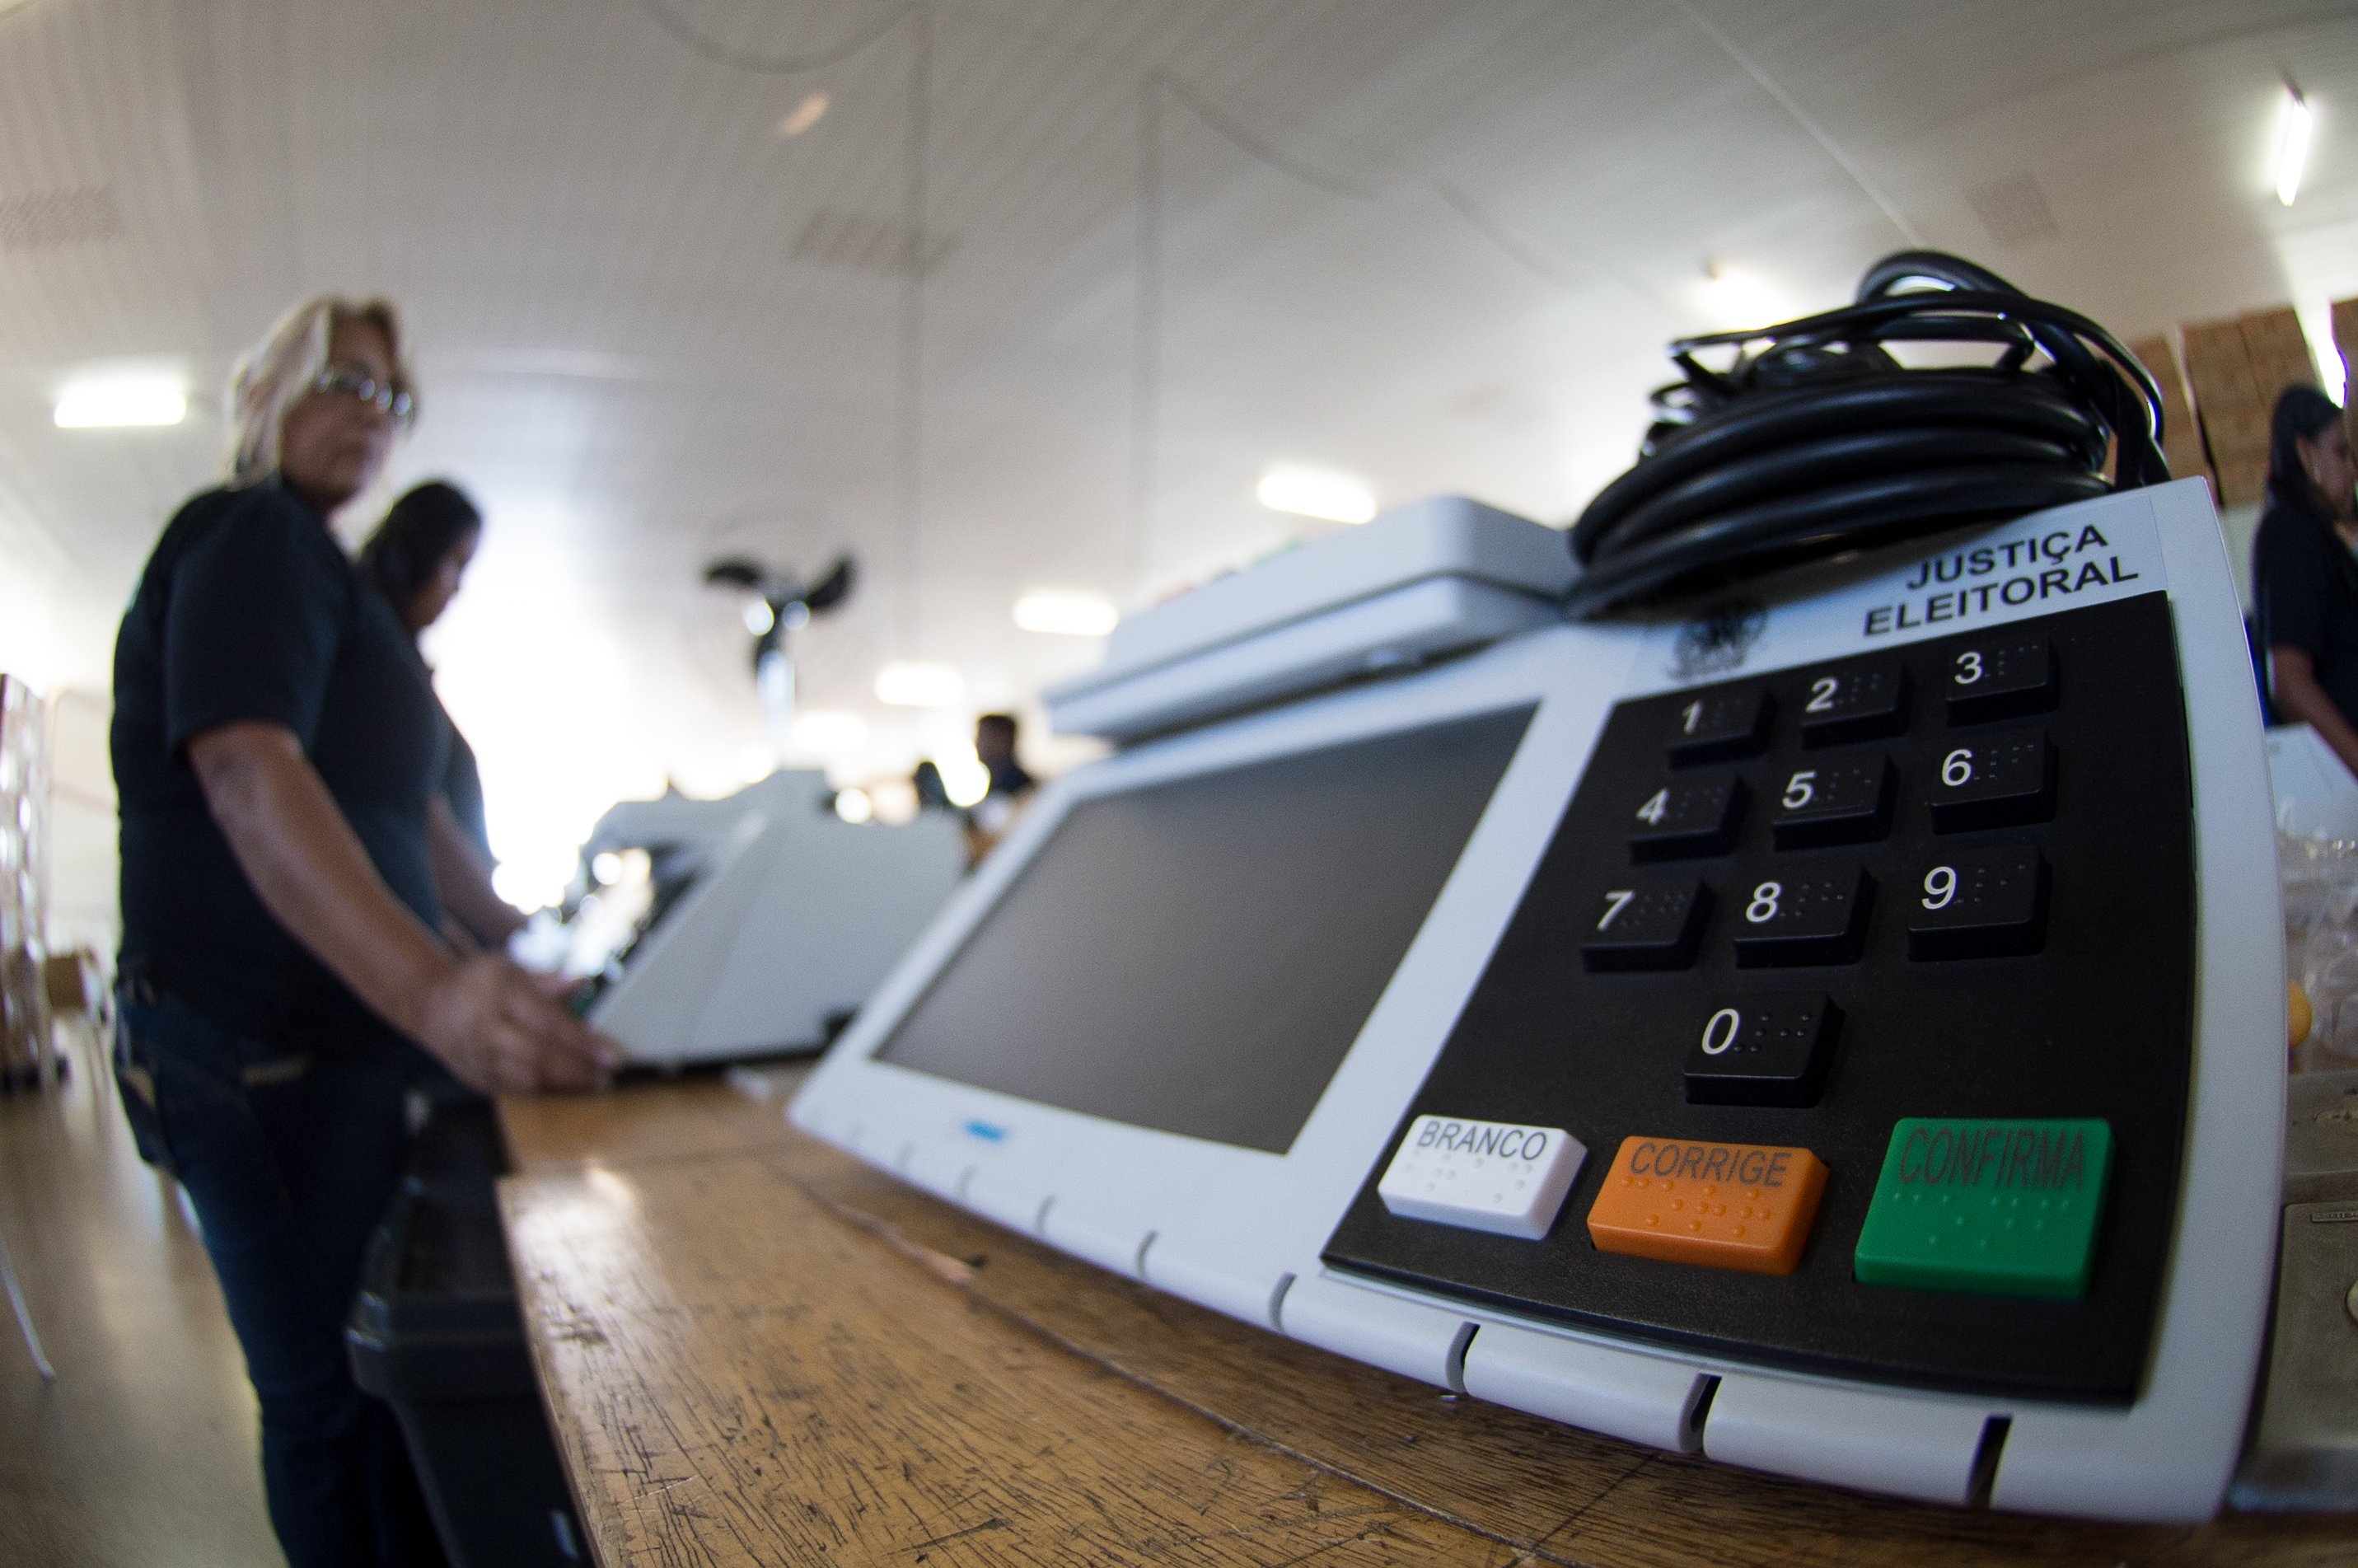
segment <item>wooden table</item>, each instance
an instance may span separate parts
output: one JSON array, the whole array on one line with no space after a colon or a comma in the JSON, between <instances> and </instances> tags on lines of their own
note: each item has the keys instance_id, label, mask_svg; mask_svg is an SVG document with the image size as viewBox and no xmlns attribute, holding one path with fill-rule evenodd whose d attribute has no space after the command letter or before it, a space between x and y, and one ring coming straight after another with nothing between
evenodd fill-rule
<instances>
[{"instance_id":1,"label":"wooden table","mask_svg":"<svg viewBox=\"0 0 2358 1568\"><path fill-rule=\"evenodd\" d=\"M781 1108L704 1081L625 1090L596 1101L510 1103L503 1115L519 1170L502 1193L528 1332L585 1524L606 1567L805 1563L1521 1564L2014 1563L2341 1564L2358 1563L2358 1518L2239 1517L2197 1530L2113 1527L1926 1508L1775 1479L1618 1443L1436 1390L1260 1331L1080 1263L920 1193L787 1129Z\"/></svg>"}]
</instances>

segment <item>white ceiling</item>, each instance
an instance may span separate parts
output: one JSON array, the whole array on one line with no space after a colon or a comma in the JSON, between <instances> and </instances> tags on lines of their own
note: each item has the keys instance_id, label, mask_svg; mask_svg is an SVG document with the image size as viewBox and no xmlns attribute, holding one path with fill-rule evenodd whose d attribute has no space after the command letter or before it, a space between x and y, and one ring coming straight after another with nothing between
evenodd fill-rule
<instances>
[{"instance_id":1,"label":"white ceiling","mask_svg":"<svg viewBox=\"0 0 2358 1568\"><path fill-rule=\"evenodd\" d=\"M1705 265L1742 268L1791 308L1834 303L1875 256L1913 241L1961 251L2132 336L2251 308L2358 295L2358 6L2289 0L0 0L0 658L53 685L103 685L114 621L163 518L213 472L222 431L212 400L170 431L58 431L48 414L59 382L97 361L154 362L209 389L280 308L316 290L391 294L407 312L425 412L389 482L448 474L484 501L492 529L478 570L435 642L447 699L482 752L502 849L549 865L608 799L663 782L727 788L763 738L732 606L697 585L700 564L726 547L808 570L851 548L868 571L851 605L804 635L803 703L864 715L871 746L830 764L855 778L955 745L974 708L1015 704L1095 658L1094 643L1018 632L1009 608L1026 589L1087 589L1130 604L1314 528L1258 508L1252 481L1273 460L1356 472L1387 503L1448 489L1560 521L1630 459L1668 336L1714 326ZM2299 206L2277 203L2266 168L2283 72L2320 106L2319 136ZM970 701L954 713L882 708L869 692L882 662L918 656L958 665ZM915 290L894 263L918 207L930 263ZM1152 230L1152 359L1141 375L1141 233ZM782 139L777 122L815 90L831 107L806 134ZM1143 131L1151 125L1161 176L1141 209Z\"/></svg>"}]
</instances>

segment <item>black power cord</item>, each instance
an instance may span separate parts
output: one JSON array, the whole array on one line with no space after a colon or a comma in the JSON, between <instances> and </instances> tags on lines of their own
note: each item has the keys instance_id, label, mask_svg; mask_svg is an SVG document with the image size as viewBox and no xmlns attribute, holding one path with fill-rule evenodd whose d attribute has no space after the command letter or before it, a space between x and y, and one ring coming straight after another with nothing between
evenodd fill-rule
<instances>
[{"instance_id":1,"label":"black power cord","mask_svg":"<svg viewBox=\"0 0 2358 1568\"><path fill-rule=\"evenodd\" d=\"M2079 313L2031 297L1977 265L1937 252L1894 254L1866 273L1854 305L1768 328L1682 339L1669 348L1684 378L1653 395L1658 414L1635 466L1600 492L1571 530L1571 549L1586 568L1567 597L1574 618L1712 592L1783 567L2165 481L2160 394L2150 374L2111 333ZM1886 347L1899 342L1996 346L1994 364L1908 369ZM1708 369L1696 354L1723 347L1737 351L1729 369ZM2115 480L2103 472L2113 451Z\"/></svg>"}]
</instances>

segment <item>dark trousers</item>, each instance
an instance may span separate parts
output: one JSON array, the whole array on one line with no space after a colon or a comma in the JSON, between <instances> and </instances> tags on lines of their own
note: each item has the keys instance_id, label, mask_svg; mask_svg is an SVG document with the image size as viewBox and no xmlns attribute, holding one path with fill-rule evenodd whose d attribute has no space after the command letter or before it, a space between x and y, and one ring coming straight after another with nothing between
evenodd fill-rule
<instances>
[{"instance_id":1,"label":"dark trousers","mask_svg":"<svg viewBox=\"0 0 2358 1568\"><path fill-rule=\"evenodd\" d=\"M259 1400L263 1477L272 1524L292 1568L440 1564L444 1560L392 1411L353 1383L343 1336L369 1237L393 1196L407 1140L405 1102L416 1065L406 1053L385 1047L295 1055L239 1038L171 997L127 984L122 992L115 1062L121 1096L143 1158L177 1177L192 1203Z\"/></svg>"}]
</instances>

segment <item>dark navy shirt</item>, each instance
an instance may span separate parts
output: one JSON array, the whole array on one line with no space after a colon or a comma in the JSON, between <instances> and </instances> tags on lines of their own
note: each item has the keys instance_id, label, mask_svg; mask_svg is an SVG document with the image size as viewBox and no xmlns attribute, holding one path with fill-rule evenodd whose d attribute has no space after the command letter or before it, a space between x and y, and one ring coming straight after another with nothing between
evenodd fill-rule
<instances>
[{"instance_id":1,"label":"dark navy shirt","mask_svg":"<svg viewBox=\"0 0 2358 1568\"><path fill-rule=\"evenodd\" d=\"M2254 543L2253 588L2257 637L2263 653L2275 646L2288 646L2307 652L2314 662L2317 680L2346 718L2358 724L2358 564L2328 519L2310 507L2273 495Z\"/></svg>"},{"instance_id":2,"label":"dark navy shirt","mask_svg":"<svg viewBox=\"0 0 2358 1568\"><path fill-rule=\"evenodd\" d=\"M186 503L160 536L117 637L111 745L121 808L121 887L124 963L225 1027L270 1043L313 1050L384 1041L393 1033L263 907L212 817L184 751L190 738L235 720L264 720L291 730L392 892L431 927L440 921L427 853L427 809L447 769L447 723L411 640L382 597L366 588L317 511L274 481L243 490L207 492Z\"/></svg>"}]
</instances>

